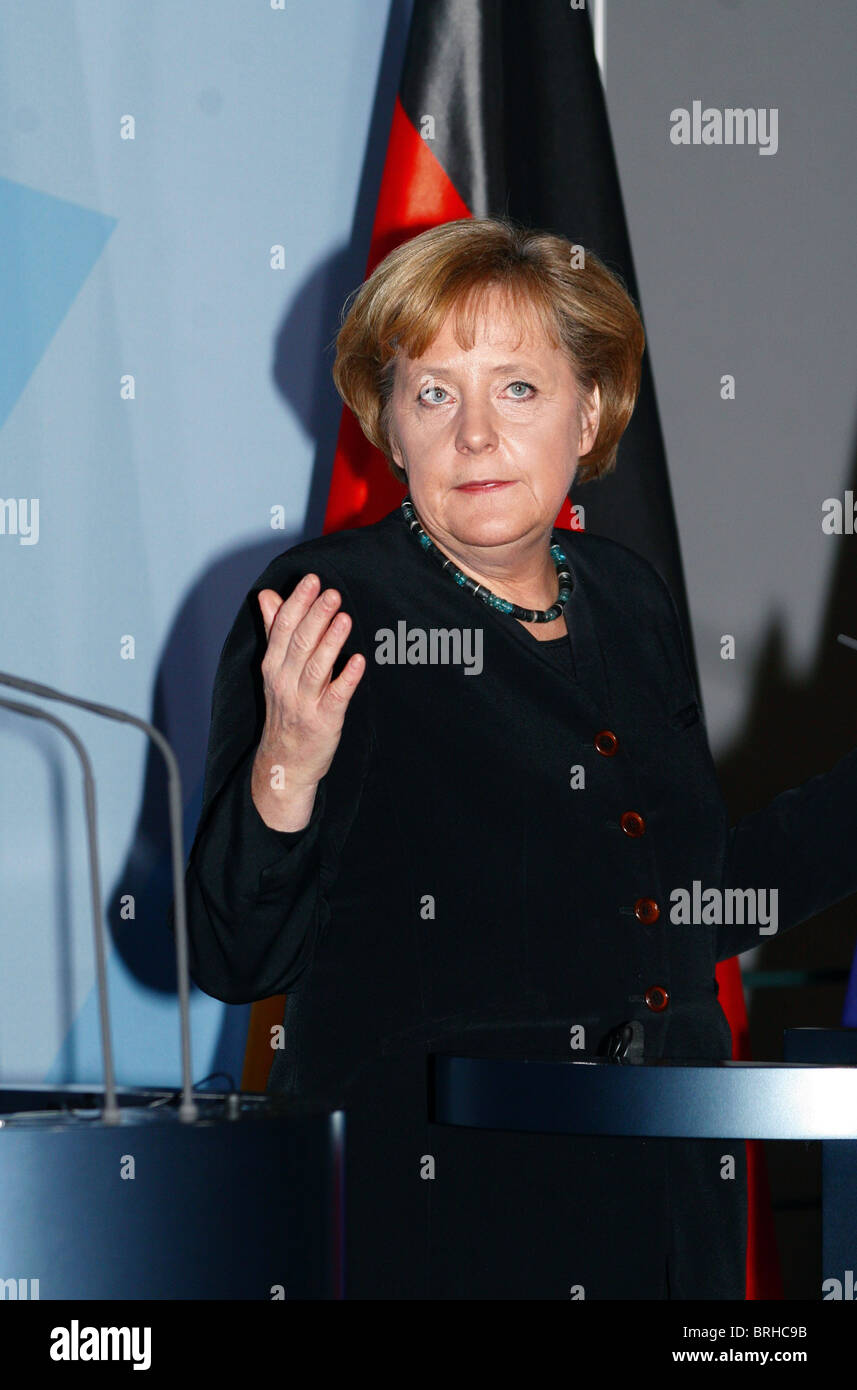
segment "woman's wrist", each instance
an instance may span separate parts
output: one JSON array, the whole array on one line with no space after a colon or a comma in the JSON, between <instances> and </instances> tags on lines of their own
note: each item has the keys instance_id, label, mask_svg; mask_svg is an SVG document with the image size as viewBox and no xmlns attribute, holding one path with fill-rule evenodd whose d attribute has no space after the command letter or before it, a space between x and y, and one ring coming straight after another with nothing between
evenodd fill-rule
<instances>
[{"instance_id":1,"label":"woman's wrist","mask_svg":"<svg viewBox=\"0 0 857 1390\"><path fill-rule=\"evenodd\" d=\"M298 779L274 755L257 751L253 765L251 777L251 796L259 816L270 828L283 832L294 832L304 829L308 825L311 818L319 782Z\"/></svg>"}]
</instances>

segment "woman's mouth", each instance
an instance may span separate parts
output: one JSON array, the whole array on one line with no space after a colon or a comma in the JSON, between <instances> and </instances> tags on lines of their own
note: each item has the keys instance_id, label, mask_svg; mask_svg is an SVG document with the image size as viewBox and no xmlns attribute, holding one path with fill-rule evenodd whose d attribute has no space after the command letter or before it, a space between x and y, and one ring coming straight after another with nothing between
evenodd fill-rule
<instances>
[{"instance_id":1,"label":"woman's mouth","mask_svg":"<svg viewBox=\"0 0 857 1390\"><path fill-rule=\"evenodd\" d=\"M487 492L514 485L515 480L484 479L459 485L455 490L467 492Z\"/></svg>"}]
</instances>

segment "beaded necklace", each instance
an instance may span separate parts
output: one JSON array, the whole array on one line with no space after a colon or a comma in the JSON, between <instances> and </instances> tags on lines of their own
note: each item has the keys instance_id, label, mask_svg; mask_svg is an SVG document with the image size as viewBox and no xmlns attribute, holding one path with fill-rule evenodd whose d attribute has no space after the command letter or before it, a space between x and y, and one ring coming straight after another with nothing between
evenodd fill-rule
<instances>
[{"instance_id":1,"label":"beaded necklace","mask_svg":"<svg viewBox=\"0 0 857 1390\"><path fill-rule=\"evenodd\" d=\"M460 587L464 587L488 606L499 612L510 615L525 622L542 623L553 621L561 616L565 605L572 593L573 581L567 565L567 559L560 546L555 541L550 544L550 553L556 569L559 586L558 600L547 610L526 609L498 596L457 568L452 560L444 555L427 534L417 516L410 497L406 495L401 504L401 512L410 531L426 553L432 556Z\"/></svg>"}]
</instances>

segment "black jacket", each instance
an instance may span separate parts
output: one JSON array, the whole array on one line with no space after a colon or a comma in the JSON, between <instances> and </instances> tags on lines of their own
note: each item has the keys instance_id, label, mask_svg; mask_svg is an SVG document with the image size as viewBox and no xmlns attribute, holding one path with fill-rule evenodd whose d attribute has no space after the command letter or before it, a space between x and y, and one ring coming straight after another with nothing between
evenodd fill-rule
<instances>
[{"instance_id":1,"label":"black jacket","mask_svg":"<svg viewBox=\"0 0 857 1390\"><path fill-rule=\"evenodd\" d=\"M541 644L514 619L484 606L423 553L397 509L377 524L301 544L271 562L246 598L223 649L215 682L202 814L187 868L191 971L203 991L234 1004L285 992L285 1046L275 1051L269 1089L347 1109L347 1296L376 1298L569 1298L572 1287L587 1298L743 1297L746 1213L744 1145L725 1142L593 1139L450 1129L425 1122L425 1057L433 1048L491 1055L574 1059L603 1053L608 1032L630 1018L643 1023L646 1058L722 1059L731 1056L730 1030L717 998L714 964L800 922L857 890L857 751L730 829L671 596L654 567L626 547L592 534L558 530L575 582L566 612L570 640ZM249 774L265 716L260 667L266 641L255 593L268 586L284 596L310 570L339 592L354 623L343 657L362 650L368 666L347 713L343 737L305 830L289 834L266 827L250 799ZM755 922L716 922L718 895L726 913L729 888L761 890L767 933ZM677 921L671 894L695 883L711 905L697 921ZM415 660L403 664L375 659L410 649ZM736 1178L721 1178L728 1151L735 1152ZM475 645L457 652L452 642L466 629Z\"/></svg>"}]
</instances>

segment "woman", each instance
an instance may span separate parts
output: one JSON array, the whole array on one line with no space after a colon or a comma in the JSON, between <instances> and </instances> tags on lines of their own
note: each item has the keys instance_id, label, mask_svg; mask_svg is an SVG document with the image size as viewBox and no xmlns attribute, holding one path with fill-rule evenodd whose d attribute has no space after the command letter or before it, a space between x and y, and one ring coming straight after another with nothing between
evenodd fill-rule
<instances>
[{"instance_id":1,"label":"woman","mask_svg":"<svg viewBox=\"0 0 857 1390\"><path fill-rule=\"evenodd\" d=\"M352 1298L744 1298L746 1199L743 1144L592 1138L463 1130L426 1123L425 1071L428 1052L571 1060L602 1055L620 1025L635 1021L644 1058L722 1059L731 1056L730 1030L717 998L715 963L759 942L760 926L687 921L671 909L673 889L775 889L779 931L857 890L857 753L729 829L671 594L650 563L606 538L552 527L572 482L609 471L636 400L644 335L627 292L590 251L578 267L565 240L498 221L465 219L433 228L393 251L359 290L340 329L334 375L338 391L409 490L405 504L374 525L303 543L272 561L246 599L223 649L215 685L202 817L186 870L193 979L209 994L235 1004L285 992L285 1047L275 1051L269 1090L347 1110L346 1295Z\"/></svg>"}]
</instances>

